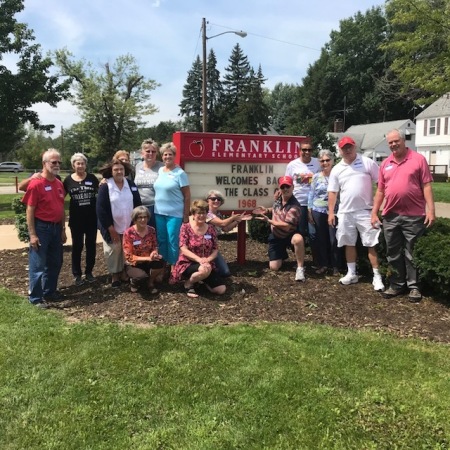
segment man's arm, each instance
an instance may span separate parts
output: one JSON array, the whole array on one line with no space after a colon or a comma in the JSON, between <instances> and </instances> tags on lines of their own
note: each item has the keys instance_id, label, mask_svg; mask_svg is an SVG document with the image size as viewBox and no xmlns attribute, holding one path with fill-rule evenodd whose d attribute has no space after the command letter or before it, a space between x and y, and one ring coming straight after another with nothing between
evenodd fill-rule
<instances>
[{"instance_id":1,"label":"man's arm","mask_svg":"<svg viewBox=\"0 0 450 450\"><path fill-rule=\"evenodd\" d=\"M40 244L39 239L36 233L35 224L35 206L27 205L26 211L26 215L28 231L29 234L30 244L31 247L36 250L39 248Z\"/></svg>"},{"instance_id":2,"label":"man's arm","mask_svg":"<svg viewBox=\"0 0 450 450\"><path fill-rule=\"evenodd\" d=\"M384 199L384 192L378 188L375 194L374 199L374 204L372 209L371 218L371 223L373 227L378 228L379 226L379 219L378 214Z\"/></svg>"},{"instance_id":3,"label":"man's arm","mask_svg":"<svg viewBox=\"0 0 450 450\"><path fill-rule=\"evenodd\" d=\"M339 193L330 191L328 193L328 224L331 226L335 226L335 212L334 214L337 198L337 194Z\"/></svg>"},{"instance_id":4,"label":"man's arm","mask_svg":"<svg viewBox=\"0 0 450 450\"><path fill-rule=\"evenodd\" d=\"M431 183L430 182L425 184L424 183L423 192L427 208L426 209L425 222L424 222L427 227L429 227L434 223L436 218L435 215L435 208L433 192Z\"/></svg>"}]
</instances>

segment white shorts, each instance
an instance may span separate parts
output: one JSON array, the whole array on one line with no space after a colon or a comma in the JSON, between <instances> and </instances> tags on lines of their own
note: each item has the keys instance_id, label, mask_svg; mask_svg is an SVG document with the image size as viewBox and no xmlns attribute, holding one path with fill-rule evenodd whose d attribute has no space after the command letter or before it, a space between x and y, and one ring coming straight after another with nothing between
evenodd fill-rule
<instances>
[{"instance_id":1,"label":"white shorts","mask_svg":"<svg viewBox=\"0 0 450 450\"><path fill-rule=\"evenodd\" d=\"M349 246L355 246L357 241L358 231L361 238L362 243L364 247L373 247L379 242L380 228L374 228L371 223L371 211L367 210L358 211L347 213L337 214L338 222L336 235L338 247Z\"/></svg>"}]
</instances>

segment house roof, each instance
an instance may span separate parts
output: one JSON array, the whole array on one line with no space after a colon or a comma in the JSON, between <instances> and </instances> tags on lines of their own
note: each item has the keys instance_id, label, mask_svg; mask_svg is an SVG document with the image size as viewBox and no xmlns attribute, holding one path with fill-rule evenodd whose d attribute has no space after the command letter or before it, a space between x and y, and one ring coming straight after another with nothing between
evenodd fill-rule
<instances>
[{"instance_id":1,"label":"house roof","mask_svg":"<svg viewBox=\"0 0 450 450\"><path fill-rule=\"evenodd\" d=\"M352 126L344 133L341 135L350 135L354 139L361 151L373 150L381 143L385 140L385 137L388 132L394 129L410 129L415 130L415 126L414 122L408 119L403 119L401 120L391 121Z\"/></svg>"},{"instance_id":2,"label":"house roof","mask_svg":"<svg viewBox=\"0 0 450 450\"><path fill-rule=\"evenodd\" d=\"M450 116L450 92L441 97L420 113L416 117L416 119L424 119L440 117L446 116Z\"/></svg>"}]
</instances>

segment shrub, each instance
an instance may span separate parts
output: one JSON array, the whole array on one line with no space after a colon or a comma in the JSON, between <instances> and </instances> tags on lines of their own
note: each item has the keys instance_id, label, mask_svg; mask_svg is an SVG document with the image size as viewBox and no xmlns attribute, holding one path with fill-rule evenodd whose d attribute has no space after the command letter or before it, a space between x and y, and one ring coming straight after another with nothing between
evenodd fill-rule
<instances>
[{"instance_id":1,"label":"shrub","mask_svg":"<svg viewBox=\"0 0 450 450\"><path fill-rule=\"evenodd\" d=\"M26 217L26 204L22 203L21 198L15 198L12 202L12 208L15 214L15 227L18 232L18 236L20 241L25 242L29 242L29 237L27 224Z\"/></svg>"},{"instance_id":2,"label":"shrub","mask_svg":"<svg viewBox=\"0 0 450 450\"><path fill-rule=\"evenodd\" d=\"M450 219L438 218L435 223L431 228L427 229L425 234L418 241L414 250L414 260L419 273L419 278L423 284L429 287L434 293L446 296L450 295Z\"/></svg>"},{"instance_id":3,"label":"shrub","mask_svg":"<svg viewBox=\"0 0 450 450\"><path fill-rule=\"evenodd\" d=\"M248 225L248 229L250 237L254 240L263 243L268 243L268 239L270 232L270 225L266 222L261 220L255 219L251 219ZM268 216L271 217L271 215Z\"/></svg>"}]
</instances>

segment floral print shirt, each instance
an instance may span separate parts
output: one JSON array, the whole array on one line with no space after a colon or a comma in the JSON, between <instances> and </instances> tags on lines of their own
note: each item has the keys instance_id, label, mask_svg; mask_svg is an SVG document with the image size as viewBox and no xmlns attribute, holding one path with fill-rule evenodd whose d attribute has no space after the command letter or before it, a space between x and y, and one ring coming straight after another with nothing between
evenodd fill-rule
<instances>
[{"instance_id":1,"label":"floral print shirt","mask_svg":"<svg viewBox=\"0 0 450 450\"><path fill-rule=\"evenodd\" d=\"M204 235L200 235L196 234L189 223L183 223L180 230L179 248L184 246L199 257L209 257L218 247L218 243L215 228L213 225L209 225ZM180 252L178 260L172 272L172 278L176 281L181 281L183 272L194 262ZM213 261L211 264L214 271L215 267Z\"/></svg>"}]
</instances>

